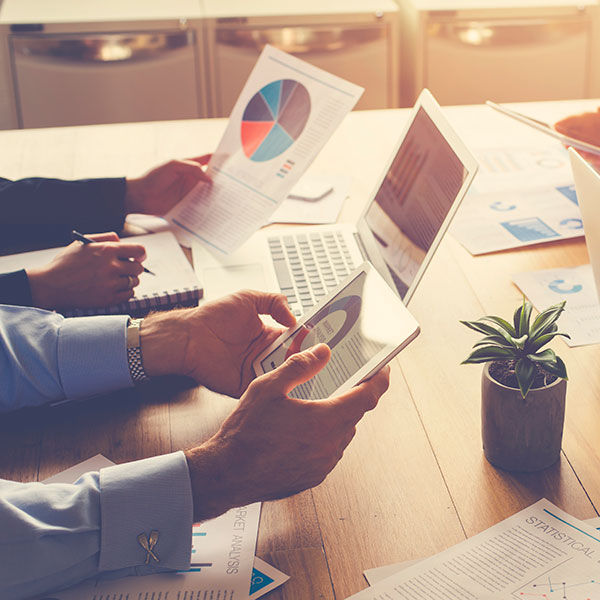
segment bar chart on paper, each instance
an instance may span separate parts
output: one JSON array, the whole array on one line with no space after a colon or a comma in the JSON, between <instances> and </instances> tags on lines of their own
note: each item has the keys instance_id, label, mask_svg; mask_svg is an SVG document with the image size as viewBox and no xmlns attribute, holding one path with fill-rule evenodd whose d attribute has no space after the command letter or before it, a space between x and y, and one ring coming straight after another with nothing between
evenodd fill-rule
<instances>
[{"instance_id":1,"label":"bar chart on paper","mask_svg":"<svg viewBox=\"0 0 600 600\"><path fill-rule=\"evenodd\" d=\"M310 115L311 103L309 94L305 86L293 79L282 79L270 83L263 87L250 99L244 111L241 124L241 141L244 153L250 160L257 162L264 162L275 158L287 150L298 138L304 129Z\"/></svg>"},{"instance_id":2,"label":"bar chart on paper","mask_svg":"<svg viewBox=\"0 0 600 600\"><path fill-rule=\"evenodd\" d=\"M192 532L192 539L191 562L189 571L196 572L200 572L212 567L213 563L211 562L203 562L197 558L201 553L203 549L201 544L206 544L207 532L202 530L201 526L194 524Z\"/></svg>"}]
</instances>

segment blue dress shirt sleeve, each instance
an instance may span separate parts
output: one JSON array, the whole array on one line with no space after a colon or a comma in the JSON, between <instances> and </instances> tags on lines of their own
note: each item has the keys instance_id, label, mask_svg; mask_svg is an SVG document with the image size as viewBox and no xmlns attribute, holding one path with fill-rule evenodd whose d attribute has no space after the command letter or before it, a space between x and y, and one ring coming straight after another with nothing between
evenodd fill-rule
<instances>
[{"instance_id":1,"label":"blue dress shirt sleeve","mask_svg":"<svg viewBox=\"0 0 600 600\"><path fill-rule=\"evenodd\" d=\"M184 570L190 568L193 510L191 486L186 458L181 451L171 454L119 465L84 475L74 484L19 483L0 480L0 597L4 600L18 600L70 586L90 577L112 577L146 574L168 570ZM151 531L160 532L153 550L159 561L145 565L146 552L136 539L142 532L149 536Z\"/></svg>"},{"instance_id":2,"label":"blue dress shirt sleeve","mask_svg":"<svg viewBox=\"0 0 600 600\"><path fill-rule=\"evenodd\" d=\"M133 385L128 367L126 333L128 317L123 315L65 318L55 313L34 308L0 305L0 413L28 406L37 406L66 399L75 399L97 394L106 393Z\"/></svg>"},{"instance_id":3,"label":"blue dress shirt sleeve","mask_svg":"<svg viewBox=\"0 0 600 600\"><path fill-rule=\"evenodd\" d=\"M22 269L18 271L6 273L0 273L0 304L6 304L24 306L32 306L33 304L30 283L26 270Z\"/></svg>"}]
</instances>

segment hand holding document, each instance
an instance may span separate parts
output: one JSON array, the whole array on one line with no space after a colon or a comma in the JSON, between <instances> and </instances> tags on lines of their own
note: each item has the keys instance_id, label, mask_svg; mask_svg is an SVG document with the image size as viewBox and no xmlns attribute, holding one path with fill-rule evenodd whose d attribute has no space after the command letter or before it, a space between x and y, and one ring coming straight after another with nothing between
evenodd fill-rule
<instances>
[{"instance_id":1,"label":"hand holding document","mask_svg":"<svg viewBox=\"0 0 600 600\"><path fill-rule=\"evenodd\" d=\"M199 184L166 216L181 243L190 246L192 241L198 241L216 254L226 254L236 249L264 224L300 178L347 113L353 108L362 93L363 89L274 48L266 46L234 106L224 135L208 166L207 172L213 185Z\"/></svg>"}]
</instances>

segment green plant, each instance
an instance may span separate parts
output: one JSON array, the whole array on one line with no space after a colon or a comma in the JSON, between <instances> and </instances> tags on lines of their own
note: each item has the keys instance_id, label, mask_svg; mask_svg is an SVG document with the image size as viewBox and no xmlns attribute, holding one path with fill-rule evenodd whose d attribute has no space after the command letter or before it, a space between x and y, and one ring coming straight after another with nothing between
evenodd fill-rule
<instances>
[{"instance_id":1,"label":"green plant","mask_svg":"<svg viewBox=\"0 0 600 600\"><path fill-rule=\"evenodd\" d=\"M541 349L556 336L571 337L567 334L559 332L556 322L563 311L566 301L551 306L542 312L531 322L532 304L523 297L523 303L515 310L512 324L502 318L493 316L485 316L475 321L460 321L461 323L485 336L473 346L473 351L461 364L493 362L513 362L515 376L524 399L533 385L537 374L541 371L566 380L568 379L564 362L550 348Z\"/></svg>"}]
</instances>

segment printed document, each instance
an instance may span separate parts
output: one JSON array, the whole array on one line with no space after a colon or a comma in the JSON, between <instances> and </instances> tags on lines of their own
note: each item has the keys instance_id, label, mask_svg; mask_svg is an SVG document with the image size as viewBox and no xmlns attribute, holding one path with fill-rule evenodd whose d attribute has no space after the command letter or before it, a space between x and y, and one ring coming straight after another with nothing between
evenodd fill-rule
<instances>
[{"instance_id":1,"label":"printed document","mask_svg":"<svg viewBox=\"0 0 600 600\"><path fill-rule=\"evenodd\" d=\"M300 178L347 113L353 108L364 89L267 45L261 54L233 109L224 135L208 166L208 174L212 180L212 185L200 183L166 216L182 244L190 246L192 241L199 241L217 255L235 250L264 224Z\"/></svg>"},{"instance_id":2,"label":"printed document","mask_svg":"<svg viewBox=\"0 0 600 600\"><path fill-rule=\"evenodd\" d=\"M368 583L372 586L378 583L384 579L409 567L419 562L424 559L412 560L404 561L381 567L377 567L364 570L363 574ZM596 518L586 519L584 522L595 529L600 530L600 517L594 517ZM558 587L552 591L559 594L562 590ZM566 600L563 595L558 595L557 600ZM551 595L546 595L546 600L550 599Z\"/></svg>"},{"instance_id":3,"label":"printed document","mask_svg":"<svg viewBox=\"0 0 600 600\"><path fill-rule=\"evenodd\" d=\"M418 562L380 581L373 586L350 597L356 600L429 600L442 597L447 600L534 600L553 597L583 600L597 597L599 586L596 580L600 558L600 533L589 525L572 517L544 499L485 531L432 557Z\"/></svg>"},{"instance_id":4,"label":"printed document","mask_svg":"<svg viewBox=\"0 0 600 600\"><path fill-rule=\"evenodd\" d=\"M572 339L562 338L570 347L600 343L600 304L591 265L587 264L577 267L540 270L516 274L512 276L513 281L530 300L539 311L566 299L565 309L558 322L559 331L569 334Z\"/></svg>"},{"instance_id":5,"label":"printed document","mask_svg":"<svg viewBox=\"0 0 600 600\"><path fill-rule=\"evenodd\" d=\"M584 231L567 154L562 148L523 148L485 149L475 152L481 167L470 191L465 198L451 226L451 233L471 254L475 255L581 236Z\"/></svg>"}]
</instances>

